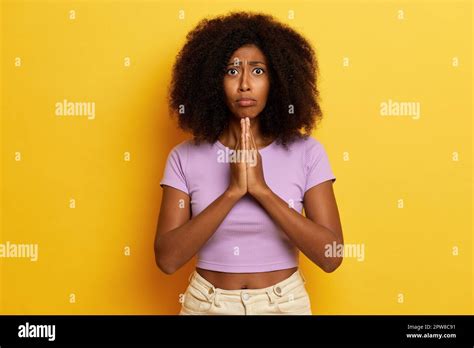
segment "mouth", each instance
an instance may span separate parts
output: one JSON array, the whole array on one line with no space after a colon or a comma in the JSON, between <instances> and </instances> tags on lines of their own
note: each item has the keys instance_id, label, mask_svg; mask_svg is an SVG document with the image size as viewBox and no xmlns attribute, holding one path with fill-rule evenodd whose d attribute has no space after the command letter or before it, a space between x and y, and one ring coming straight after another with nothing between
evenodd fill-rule
<instances>
[{"instance_id":1,"label":"mouth","mask_svg":"<svg viewBox=\"0 0 474 348\"><path fill-rule=\"evenodd\" d=\"M241 99L237 99L237 104L240 106L253 106L257 103L255 99L249 98L239 98Z\"/></svg>"}]
</instances>

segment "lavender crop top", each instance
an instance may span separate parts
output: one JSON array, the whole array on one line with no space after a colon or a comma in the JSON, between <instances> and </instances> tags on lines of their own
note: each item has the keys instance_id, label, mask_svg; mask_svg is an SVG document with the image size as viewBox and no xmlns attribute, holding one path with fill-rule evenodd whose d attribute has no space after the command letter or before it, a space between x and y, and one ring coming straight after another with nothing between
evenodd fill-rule
<instances>
[{"instance_id":1,"label":"lavender crop top","mask_svg":"<svg viewBox=\"0 0 474 348\"><path fill-rule=\"evenodd\" d=\"M236 203L214 233L197 254L198 261L196 267L216 271L234 273L251 273L271 271L296 267L299 262L299 251L286 234L271 218L263 207L248 193ZM175 146L169 154L160 186L168 185L184 192L190 196L192 216L196 216L222 194L228 187L230 179L230 165L226 158L233 151L218 141L212 144L204 142L197 146L190 139ZM288 203L291 208L302 214L304 193L310 188L328 180L336 181L328 157L322 144L312 137L298 139L289 144L288 150L275 142L259 150L261 154L265 181L272 191Z\"/></svg>"}]
</instances>

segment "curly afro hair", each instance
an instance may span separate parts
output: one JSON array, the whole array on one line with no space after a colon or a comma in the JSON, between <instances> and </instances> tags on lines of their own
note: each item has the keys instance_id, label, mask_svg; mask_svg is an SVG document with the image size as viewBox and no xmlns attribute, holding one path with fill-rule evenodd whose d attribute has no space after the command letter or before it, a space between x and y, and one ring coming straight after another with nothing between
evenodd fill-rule
<instances>
[{"instance_id":1,"label":"curly afro hair","mask_svg":"<svg viewBox=\"0 0 474 348\"><path fill-rule=\"evenodd\" d=\"M185 44L177 56L173 68L171 82L168 93L169 110L172 115L177 115L180 129L193 133L195 143L199 144L202 140L214 143L228 126L230 111L226 105L223 84L226 66L233 53L242 46L253 43L263 52L269 64L270 89L266 105L258 116L260 132L264 138L271 138L285 146L296 138L309 136L316 123L323 117L318 101L319 95L317 84L318 64L311 44L300 34L287 25L276 20L271 15L248 12L231 12L226 15L200 21L194 29L187 34Z\"/></svg>"}]
</instances>

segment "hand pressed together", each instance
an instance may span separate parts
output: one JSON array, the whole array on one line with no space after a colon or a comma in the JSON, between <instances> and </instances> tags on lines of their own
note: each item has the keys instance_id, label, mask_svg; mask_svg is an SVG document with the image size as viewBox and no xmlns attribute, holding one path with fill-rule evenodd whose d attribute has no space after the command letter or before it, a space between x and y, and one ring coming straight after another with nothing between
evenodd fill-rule
<instances>
[{"instance_id":1,"label":"hand pressed together","mask_svg":"<svg viewBox=\"0 0 474 348\"><path fill-rule=\"evenodd\" d=\"M253 196L268 188L268 187L265 181L263 172L262 159L257 147L256 143L250 128L250 122L249 118L241 119L241 133L234 150L236 152L235 161L231 161L231 182L229 188L235 192L240 196L244 196L247 192Z\"/></svg>"}]
</instances>

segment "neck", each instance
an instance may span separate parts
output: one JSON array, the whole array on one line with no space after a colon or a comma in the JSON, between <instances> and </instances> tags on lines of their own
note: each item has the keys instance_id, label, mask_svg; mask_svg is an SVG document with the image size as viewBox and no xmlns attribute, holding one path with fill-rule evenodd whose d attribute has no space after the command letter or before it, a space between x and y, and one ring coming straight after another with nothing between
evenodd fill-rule
<instances>
[{"instance_id":1,"label":"neck","mask_svg":"<svg viewBox=\"0 0 474 348\"><path fill-rule=\"evenodd\" d=\"M238 140L241 136L241 131L240 118L232 117L231 118L229 125L222 133L219 137L219 141L226 146L232 149L236 146ZM250 129L252 133L258 148L266 146L270 142L268 138L263 138L260 132L258 120L257 118L250 118Z\"/></svg>"}]
</instances>

